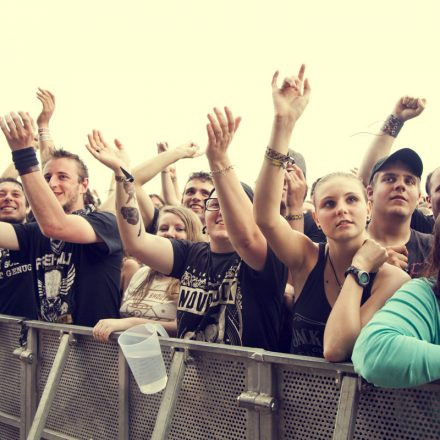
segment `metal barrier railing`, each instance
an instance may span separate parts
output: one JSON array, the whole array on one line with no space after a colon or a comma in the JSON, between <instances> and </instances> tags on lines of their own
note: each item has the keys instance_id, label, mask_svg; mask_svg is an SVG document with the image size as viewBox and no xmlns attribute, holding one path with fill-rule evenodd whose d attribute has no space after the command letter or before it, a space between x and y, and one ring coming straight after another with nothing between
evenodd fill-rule
<instances>
[{"instance_id":1,"label":"metal barrier railing","mask_svg":"<svg viewBox=\"0 0 440 440\"><path fill-rule=\"evenodd\" d=\"M93 341L90 328L22 320L0 315L0 440L45 438L49 440L109 439L299 439L440 438L440 385L432 384L412 389L394 390L376 388L361 381L350 364L331 364L319 359L275 353L257 349L161 338L161 346L169 377L165 391L152 395L141 394L113 337L108 344ZM27 345L21 348L19 341L27 331Z\"/></svg>"}]
</instances>

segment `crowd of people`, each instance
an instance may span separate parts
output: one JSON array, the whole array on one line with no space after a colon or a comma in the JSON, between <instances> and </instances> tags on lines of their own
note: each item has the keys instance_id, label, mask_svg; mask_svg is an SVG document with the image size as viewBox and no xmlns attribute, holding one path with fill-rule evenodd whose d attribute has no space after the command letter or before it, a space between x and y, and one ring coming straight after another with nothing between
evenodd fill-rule
<instances>
[{"instance_id":1,"label":"crowd of people","mask_svg":"<svg viewBox=\"0 0 440 440\"><path fill-rule=\"evenodd\" d=\"M422 159L410 147L390 151L403 125L423 112L426 100L407 96L400 98L365 154L357 172L333 171L311 184L309 199L304 156L288 148L294 128L308 105L311 89L302 64L297 75L285 78L280 86L277 71L272 78L273 124L266 150L261 149L262 167L254 189L240 181L228 153L241 120L228 108L214 108L206 125L208 143L204 153L192 142L173 149L159 142L157 156L131 167L128 155L119 139L111 146L97 129L88 135L87 149L93 157L114 172L107 200L100 202L90 190L87 164L77 155L56 147L48 127L56 105L53 93L39 88L37 95L43 106L35 124L27 112L11 113L0 119L0 126L11 149L13 162L0 177L0 313L53 322L90 326L96 339L105 343L111 334L138 324L159 321L171 336L215 343L241 345L322 358L332 362L353 361L356 370L369 381L380 386L406 387L440 379L440 166L427 175L425 199L421 195ZM205 154L211 171L191 173L181 193L177 180L176 162ZM147 194L148 182L160 172L162 194Z\"/></svg>"}]
</instances>

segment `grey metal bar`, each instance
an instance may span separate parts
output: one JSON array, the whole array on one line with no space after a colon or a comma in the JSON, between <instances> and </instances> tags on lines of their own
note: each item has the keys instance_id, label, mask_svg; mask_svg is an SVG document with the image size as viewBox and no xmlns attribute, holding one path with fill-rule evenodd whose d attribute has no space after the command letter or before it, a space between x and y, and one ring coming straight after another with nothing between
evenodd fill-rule
<instances>
[{"instance_id":1,"label":"grey metal bar","mask_svg":"<svg viewBox=\"0 0 440 440\"><path fill-rule=\"evenodd\" d=\"M129 440L129 368L121 349L119 347L118 354L118 384L119 388L118 392L119 396L119 412L118 416L119 420L119 426L118 431L120 440Z\"/></svg>"},{"instance_id":2,"label":"grey metal bar","mask_svg":"<svg viewBox=\"0 0 440 440\"><path fill-rule=\"evenodd\" d=\"M31 427L34 416L36 411L38 395L37 384L37 373L38 351L38 334L37 330L28 328L27 343L26 350L34 355L31 363L22 360L22 372L23 376L22 384L25 384L22 388L22 397L21 408L22 420L24 423L24 429L21 429L20 436L21 439L25 440Z\"/></svg>"},{"instance_id":3,"label":"grey metal bar","mask_svg":"<svg viewBox=\"0 0 440 440\"><path fill-rule=\"evenodd\" d=\"M268 396L275 397L276 389L274 369L273 364L259 362L259 380L260 396ZM277 413L274 411L260 411L260 440L267 440L278 439L278 432Z\"/></svg>"},{"instance_id":4,"label":"grey metal bar","mask_svg":"<svg viewBox=\"0 0 440 440\"><path fill-rule=\"evenodd\" d=\"M73 437L48 429L44 429L41 438L47 440L80 440L75 437Z\"/></svg>"},{"instance_id":5,"label":"grey metal bar","mask_svg":"<svg viewBox=\"0 0 440 440\"><path fill-rule=\"evenodd\" d=\"M0 423L2 423L6 425L12 426L16 428L20 428L21 421L20 418L3 412L4 411L0 411Z\"/></svg>"},{"instance_id":6,"label":"grey metal bar","mask_svg":"<svg viewBox=\"0 0 440 440\"><path fill-rule=\"evenodd\" d=\"M68 334L62 334L59 347L57 352L42 395L38 407L30 430L28 435L27 440L39 440L45 425L50 409L52 403L66 362L70 351L69 339L70 335Z\"/></svg>"},{"instance_id":7,"label":"grey metal bar","mask_svg":"<svg viewBox=\"0 0 440 440\"><path fill-rule=\"evenodd\" d=\"M333 440L349 440L353 438L354 429L356 420L359 397L359 378L356 376L343 376L340 393L338 408L333 436Z\"/></svg>"},{"instance_id":8,"label":"grey metal bar","mask_svg":"<svg viewBox=\"0 0 440 440\"><path fill-rule=\"evenodd\" d=\"M258 394L259 392L260 381L259 372L259 361L253 361L248 364L246 371L246 388L247 392ZM254 409L256 408L250 409L248 407L247 414L247 439L260 439L260 413ZM238 400L240 397L238 395Z\"/></svg>"},{"instance_id":9,"label":"grey metal bar","mask_svg":"<svg viewBox=\"0 0 440 440\"><path fill-rule=\"evenodd\" d=\"M13 317L14 316L0 314L0 323L12 324L17 323L17 324L23 322L25 318Z\"/></svg>"},{"instance_id":10,"label":"grey metal bar","mask_svg":"<svg viewBox=\"0 0 440 440\"><path fill-rule=\"evenodd\" d=\"M177 398L181 388L186 368L184 351L174 351L172 362L170 368L168 381L162 396L161 404L157 415L154 429L151 440L167 440L177 402Z\"/></svg>"}]
</instances>

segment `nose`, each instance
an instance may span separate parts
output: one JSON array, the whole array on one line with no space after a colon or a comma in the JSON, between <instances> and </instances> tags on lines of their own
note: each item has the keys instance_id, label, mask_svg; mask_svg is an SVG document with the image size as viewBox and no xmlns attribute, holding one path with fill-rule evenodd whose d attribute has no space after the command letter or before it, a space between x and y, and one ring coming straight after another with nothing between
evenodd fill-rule
<instances>
[{"instance_id":1,"label":"nose","mask_svg":"<svg viewBox=\"0 0 440 440\"><path fill-rule=\"evenodd\" d=\"M175 230L170 228L166 232L162 234L163 237L171 239L175 239L176 237Z\"/></svg>"},{"instance_id":2,"label":"nose","mask_svg":"<svg viewBox=\"0 0 440 440\"><path fill-rule=\"evenodd\" d=\"M342 201L338 203L336 211L338 215L342 214L347 212L347 204L343 201Z\"/></svg>"},{"instance_id":3,"label":"nose","mask_svg":"<svg viewBox=\"0 0 440 440\"><path fill-rule=\"evenodd\" d=\"M406 188L406 186L405 181L403 176L400 176L400 177L396 179L394 187L399 190L405 190Z\"/></svg>"}]
</instances>

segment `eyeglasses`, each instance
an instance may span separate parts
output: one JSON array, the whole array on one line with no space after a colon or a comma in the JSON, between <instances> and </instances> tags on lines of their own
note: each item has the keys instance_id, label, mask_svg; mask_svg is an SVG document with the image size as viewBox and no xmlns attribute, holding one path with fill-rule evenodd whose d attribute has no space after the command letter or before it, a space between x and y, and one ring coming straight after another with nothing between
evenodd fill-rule
<instances>
[{"instance_id":1,"label":"eyeglasses","mask_svg":"<svg viewBox=\"0 0 440 440\"><path fill-rule=\"evenodd\" d=\"M220 210L220 206L217 198L209 198L205 200L205 209L208 211L218 211Z\"/></svg>"}]
</instances>

